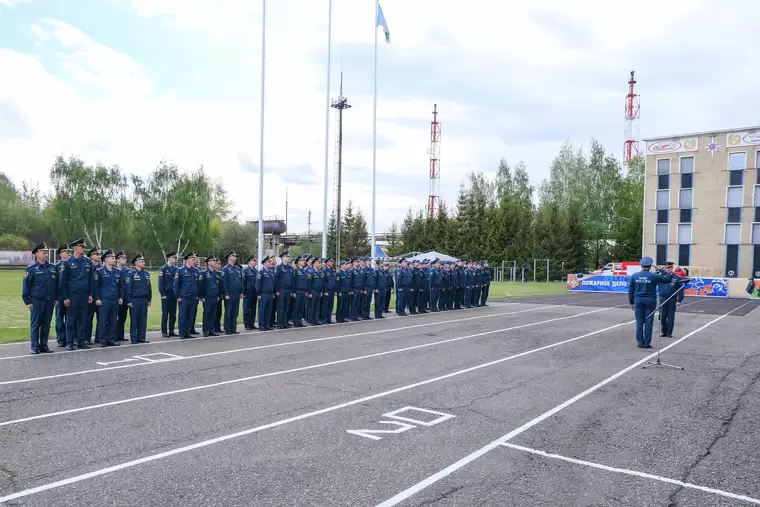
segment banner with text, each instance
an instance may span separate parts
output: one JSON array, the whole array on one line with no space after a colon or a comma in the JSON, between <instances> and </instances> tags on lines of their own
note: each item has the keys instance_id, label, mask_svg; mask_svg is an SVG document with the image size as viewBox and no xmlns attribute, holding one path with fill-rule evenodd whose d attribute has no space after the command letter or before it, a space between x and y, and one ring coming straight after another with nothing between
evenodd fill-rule
<instances>
[{"instance_id":1,"label":"banner with text","mask_svg":"<svg viewBox=\"0 0 760 507\"><path fill-rule=\"evenodd\" d=\"M669 140L651 141L646 143L646 150L648 155L674 153L678 153L698 151L698 137L690 137L688 138L675 139Z\"/></svg>"},{"instance_id":2,"label":"banner with text","mask_svg":"<svg viewBox=\"0 0 760 507\"><path fill-rule=\"evenodd\" d=\"M577 292L604 292L627 293L629 284L630 276L591 275L580 277L577 275L568 275L567 287L568 291ZM728 280L721 278L694 278L683 288L685 296L716 297L728 297Z\"/></svg>"},{"instance_id":3,"label":"banner with text","mask_svg":"<svg viewBox=\"0 0 760 507\"><path fill-rule=\"evenodd\" d=\"M760 133L746 131L748 132L740 132L728 134L726 136L726 144L727 148L753 146L760 145Z\"/></svg>"}]
</instances>

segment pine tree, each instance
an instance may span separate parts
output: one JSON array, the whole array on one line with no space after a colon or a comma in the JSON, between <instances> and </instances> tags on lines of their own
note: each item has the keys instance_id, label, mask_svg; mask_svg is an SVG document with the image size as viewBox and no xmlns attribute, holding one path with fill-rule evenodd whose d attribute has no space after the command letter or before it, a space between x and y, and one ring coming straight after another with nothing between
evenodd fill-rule
<instances>
[{"instance_id":1,"label":"pine tree","mask_svg":"<svg viewBox=\"0 0 760 507\"><path fill-rule=\"evenodd\" d=\"M337 256L336 263L340 260L340 255L336 250L337 246L336 242L337 238L337 220L335 211L333 210L328 221L327 230L327 252L329 256Z\"/></svg>"}]
</instances>

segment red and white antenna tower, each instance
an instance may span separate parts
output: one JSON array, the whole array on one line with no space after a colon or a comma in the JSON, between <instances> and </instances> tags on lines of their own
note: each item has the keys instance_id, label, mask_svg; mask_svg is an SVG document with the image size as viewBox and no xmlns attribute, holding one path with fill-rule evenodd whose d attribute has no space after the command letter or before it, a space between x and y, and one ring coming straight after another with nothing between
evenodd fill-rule
<instances>
[{"instance_id":1,"label":"red and white antenna tower","mask_svg":"<svg viewBox=\"0 0 760 507\"><path fill-rule=\"evenodd\" d=\"M625 131L624 156L624 164L627 165L635 157L639 155L638 127L639 129L638 121L640 117L640 96L634 92L634 88L636 81L634 77L634 71L630 71L629 88L628 95L626 96L625 111L625 120L626 124Z\"/></svg>"},{"instance_id":2,"label":"red and white antenna tower","mask_svg":"<svg viewBox=\"0 0 760 507\"><path fill-rule=\"evenodd\" d=\"M441 202L440 195L440 151L441 125L437 118L437 104L434 104L433 117L431 124L430 147L428 151L430 156L429 171L429 195L427 207L427 212L428 218L433 218L439 215Z\"/></svg>"}]
</instances>

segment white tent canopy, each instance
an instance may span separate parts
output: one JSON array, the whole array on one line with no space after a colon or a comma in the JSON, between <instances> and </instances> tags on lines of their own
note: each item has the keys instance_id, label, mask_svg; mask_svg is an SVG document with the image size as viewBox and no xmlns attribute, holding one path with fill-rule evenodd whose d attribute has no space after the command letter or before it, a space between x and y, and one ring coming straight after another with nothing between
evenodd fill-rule
<instances>
[{"instance_id":1,"label":"white tent canopy","mask_svg":"<svg viewBox=\"0 0 760 507\"><path fill-rule=\"evenodd\" d=\"M431 251L426 253L422 253L415 256L407 259L408 261L412 262L416 260L422 261L423 259L427 259L431 261L431 262L437 258L442 261L456 261L457 259L451 256L434 251Z\"/></svg>"}]
</instances>

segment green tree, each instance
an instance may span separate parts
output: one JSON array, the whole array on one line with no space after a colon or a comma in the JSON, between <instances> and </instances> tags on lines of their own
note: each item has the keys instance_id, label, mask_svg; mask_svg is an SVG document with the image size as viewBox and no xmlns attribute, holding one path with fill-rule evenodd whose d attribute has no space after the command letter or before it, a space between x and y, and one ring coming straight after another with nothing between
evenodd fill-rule
<instances>
[{"instance_id":1,"label":"green tree","mask_svg":"<svg viewBox=\"0 0 760 507\"><path fill-rule=\"evenodd\" d=\"M0 173L0 235L5 234L24 238L28 242L52 241L49 227L44 219L44 199L38 188L30 186L26 183L22 183L21 188L17 188L5 174Z\"/></svg>"},{"instance_id":2,"label":"green tree","mask_svg":"<svg viewBox=\"0 0 760 507\"><path fill-rule=\"evenodd\" d=\"M132 177L136 210L136 217L140 230L144 231L149 245L164 255L171 249L181 253L189 249L205 251L212 248L220 231L221 220L227 217L229 210L229 201L221 184L210 179L205 173L202 167L192 173L182 173L176 165L162 161L153 173L145 179L136 176Z\"/></svg>"},{"instance_id":3,"label":"green tree","mask_svg":"<svg viewBox=\"0 0 760 507\"><path fill-rule=\"evenodd\" d=\"M241 264L251 255L257 255L258 243L257 227L253 224L241 223L235 219L231 220L222 222L221 227L221 233L216 242L216 251L217 255L222 256L231 251L235 251L238 255L238 260Z\"/></svg>"},{"instance_id":4,"label":"green tree","mask_svg":"<svg viewBox=\"0 0 760 507\"><path fill-rule=\"evenodd\" d=\"M11 234L4 234L0 236L0 250L27 251L31 248L32 244L28 239L24 237Z\"/></svg>"},{"instance_id":5,"label":"green tree","mask_svg":"<svg viewBox=\"0 0 760 507\"><path fill-rule=\"evenodd\" d=\"M386 250L387 255L391 257L398 255L402 253L403 245L401 238L401 234L398 227L397 222L394 221L391 226L388 232L388 244Z\"/></svg>"},{"instance_id":6,"label":"green tree","mask_svg":"<svg viewBox=\"0 0 760 507\"><path fill-rule=\"evenodd\" d=\"M613 242L611 249L611 257L615 260L637 260L643 255L641 250L643 226L642 206L644 190L644 157L637 157L629 163L624 179L616 188L616 212L613 218L611 235Z\"/></svg>"},{"instance_id":7,"label":"green tree","mask_svg":"<svg viewBox=\"0 0 760 507\"><path fill-rule=\"evenodd\" d=\"M50 171L50 176L53 192L48 214L54 236L60 239L65 238L69 241L83 234L87 243L94 246L115 245L126 243L129 238L131 218L134 208L129 198L127 178L118 166L107 167L101 164L94 166L87 166L80 158L70 157L68 161L59 155Z\"/></svg>"},{"instance_id":8,"label":"green tree","mask_svg":"<svg viewBox=\"0 0 760 507\"><path fill-rule=\"evenodd\" d=\"M328 256L335 256L336 263L340 260L341 256L339 252L337 252L337 220L335 210L333 210L329 218L327 228L327 250Z\"/></svg>"}]
</instances>

